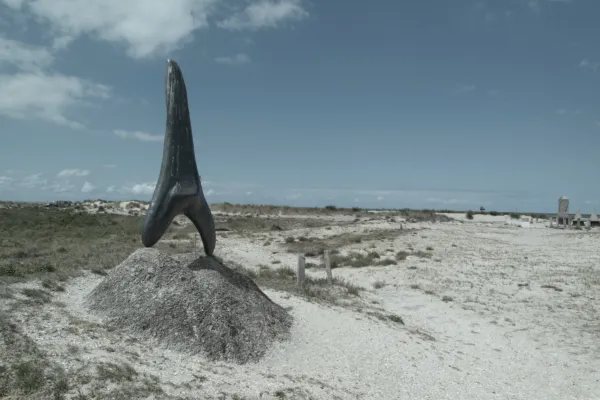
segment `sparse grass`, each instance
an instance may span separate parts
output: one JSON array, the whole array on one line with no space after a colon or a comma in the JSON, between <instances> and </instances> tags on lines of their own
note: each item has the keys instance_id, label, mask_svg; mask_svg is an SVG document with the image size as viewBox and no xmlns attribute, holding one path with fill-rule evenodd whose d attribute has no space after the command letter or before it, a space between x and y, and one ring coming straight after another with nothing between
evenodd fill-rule
<instances>
[{"instance_id":1,"label":"sparse grass","mask_svg":"<svg viewBox=\"0 0 600 400\"><path fill-rule=\"evenodd\" d=\"M8 209L0 209L0 281L7 283L35 278L63 281L70 276L74 276L82 269L107 270L118 264L140 245L141 217L133 217L117 215L77 213L73 211L30 206L22 208Z\"/></svg>"},{"instance_id":2,"label":"sparse grass","mask_svg":"<svg viewBox=\"0 0 600 400\"><path fill-rule=\"evenodd\" d=\"M65 289L59 282L54 279L47 279L49 278L42 280L42 287L43 287L49 290L57 292L63 292Z\"/></svg>"},{"instance_id":3,"label":"sparse grass","mask_svg":"<svg viewBox=\"0 0 600 400\"><path fill-rule=\"evenodd\" d=\"M289 236L291 237L286 237L284 241L284 242L289 244L290 243L294 243L295 241L294 237L293 237Z\"/></svg>"},{"instance_id":4,"label":"sparse grass","mask_svg":"<svg viewBox=\"0 0 600 400\"><path fill-rule=\"evenodd\" d=\"M564 289L557 287L559 286L549 284L545 284L540 286L541 288L550 289L551 289L558 292L562 292L563 290Z\"/></svg>"},{"instance_id":5,"label":"sparse grass","mask_svg":"<svg viewBox=\"0 0 600 400\"><path fill-rule=\"evenodd\" d=\"M435 249L431 246L427 246L426 249L428 251L432 251Z\"/></svg>"},{"instance_id":6,"label":"sparse grass","mask_svg":"<svg viewBox=\"0 0 600 400\"><path fill-rule=\"evenodd\" d=\"M417 252L413 252L412 255L421 258L431 258L432 256L432 254L427 252L421 251L415 251Z\"/></svg>"},{"instance_id":7,"label":"sparse grass","mask_svg":"<svg viewBox=\"0 0 600 400\"><path fill-rule=\"evenodd\" d=\"M110 363L106 362L108 363L103 363L96 366L96 371L99 379L105 381L109 381L117 383L125 381L133 381L138 374L134 368L128 364L120 364Z\"/></svg>"},{"instance_id":8,"label":"sparse grass","mask_svg":"<svg viewBox=\"0 0 600 400\"><path fill-rule=\"evenodd\" d=\"M397 263L395 260L387 258L383 259L381 259L376 261L375 265L378 266L385 266L396 265Z\"/></svg>"},{"instance_id":9,"label":"sparse grass","mask_svg":"<svg viewBox=\"0 0 600 400\"><path fill-rule=\"evenodd\" d=\"M511 219L520 219L521 217L522 216L518 213L511 213L509 214Z\"/></svg>"},{"instance_id":10,"label":"sparse grass","mask_svg":"<svg viewBox=\"0 0 600 400\"><path fill-rule=\"evenodd\" d=\"M333 279L333 285L329 285L326 278L314 278L306 275L304 287L298 289L297 284L296 273L291 267L278 267L274 268L264 265L260 265L258 272L244 267L234 262L226 262L219 260L224 264L252 278L255 282L260 287L283 291L302 296L308 299L335 304L341 299L359 296L363 289L346 280L335 277Z\"/></svg>"},{"instance_id":11,"label":"sparse grass","mask_svg":"<svg viewBox=\"0 0 600 400\"><path fill-rule=\"evenodd\" d=\"M404 323L403 319L399 316L395 314L384 314L380 312L366 311L366 315L373 317L383 322L387 322L389 321L393 322L397 324L404 325Z\"/></svg>"},{"instance_id":12,"label":"sparse grass","mask_svg":"<svg viewBox=\"0 0 600 400\"><path fill-rule=\"evenodd\" d=\"M64 373L59 365L51 363L44 353L40 351L32 340L22 333L18 326L10 321L9 316L0 312L0 363L0 398L21 399L39 398L62 399L68 387Z\"/></svg>"},{"instance_id":13,"label":"sparse grass","mask_svg":"<svg viewBox=\"0 0 600 400\"><path fill-rule=\"evenodd\" d=\"M378 280L373 283L373 286L375 289L379 289L385 287L386 283L384 282L386 281Z\"/></svg>"},{"instance_id":14,"label":"sparse grass","mask_svg":"<svg viewBox=\"0 0 600 400\"><path fill-rule=\"evenodd\" d=\"M410 253L406 251L398 251L395 257L397 261L403 261L407 259L408 255L410 255Z\"/></svg>"},{"instance_id":15,"label":"sparse grass","mask_svg":"<svg viewBox=\"0 0 600 400\"><path fill-rule=\"evenodd\" d=\"M450 302L454 301L453 297L446 295L445 295L442 297L442 301L446 302Z\"/></svg>"},{"instance_id":16,"label":"sparse grass","mask_svg":"<svg viewBox=\"0 0 600 400\"><path fill-rule=\"evenodd\" d=\"M366 254L357 252L352 252L346 255L341 255L337 254L330 257L331 267L332 269L346 266L355 268L359 268L371 266L378 266L395 265L396 261L386 258L382 258L377 252L370 252Z\"/></svg>"},{"instance_id":17,"label":"sparse grass","mask_svg":"<svg viewBox=\"0 0 600 400\"><path fill-rule=\"evenodd\" d=\"M466 214L466 218L469 220L473 220L474 218L474 214L470 209Z\"/></svg>"},{"instance_id":18,"label":"sparse grass","mask_svg":"<svg viewBox=\"0 0 600 400\"><path fill-rule=\"evenodd\" d=\"M332 255L334 250L338 250L343 247L367 241L381 241L390 239L394 239L401 235L408 234L412 230L393 229L388 230L378 230L360 234L358 233L345 233L326 237L321 239L308 237L305 241L290 241L286 240L284 245L288 252L299 254L303 254L306 256L315 256L322 255L325 250L330 250Z\"/></svg>"},{"instance_id":19,"label":"sparse grass","mask_svg":"<svg viewBox=\"0 0 600 400\"><path fill-rule=\"evenodd\" d=\"M326 226L332 223L326 220L315 218L308 215L304 218L295 218L277 217L276 223L270 218L252 216L240 215L231 216L215 215L215 227L218 232L228 231L239 232L258 232L281 231L286 231L299 228L317 228ZM195 228L190 224L185 231L195 232Z\"/></svg>"},{"instance_id":20,"label":"sparse grass","mask_svg":"<svg viewBox=\"0 0 600 400\"><path fill-rule=\"evenodd\" d=\"M30 288L26 288L21 291L23 295L24 295L38 303L42 304L45 303L49 303L51 300L51 296L47 291L39 289Z\"/></svg>"},{"instance_id":21,"label":"sparse grass","mask_svg":"<svg viewBox=\"0 0 600 400\"><path fill-rule=\"evenodd\" d=\"M396 323L404 325L404 323L403 319L399 316L392 314L391 314L387 316L388 319Z\"/></svg>"}]
</instances>

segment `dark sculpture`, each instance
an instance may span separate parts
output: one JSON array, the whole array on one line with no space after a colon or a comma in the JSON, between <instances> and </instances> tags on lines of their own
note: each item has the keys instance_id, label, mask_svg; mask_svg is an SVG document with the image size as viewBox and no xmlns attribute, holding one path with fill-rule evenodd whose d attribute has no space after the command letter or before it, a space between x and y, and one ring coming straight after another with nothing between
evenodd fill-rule
<instances>
[{"instance_id":1,"label":"dark sculpture","mask_svg":"<svg viewBox=\"0 0 600 400\"><path fill-rule=\"evenodd\" d=\"M166 128L162 161L159 178L155 188L151 202L145 218L142 234L142 241L145 247L151 247L161 238L176 215L183 213L191 220L199 232L207 255L212 255L216 244L215 226L212 214L203 193L196 163L186 89L182 73L177 63L172 60L167 60L166 77L166 107L167 111Z\"/></svg>"}]
</instances>

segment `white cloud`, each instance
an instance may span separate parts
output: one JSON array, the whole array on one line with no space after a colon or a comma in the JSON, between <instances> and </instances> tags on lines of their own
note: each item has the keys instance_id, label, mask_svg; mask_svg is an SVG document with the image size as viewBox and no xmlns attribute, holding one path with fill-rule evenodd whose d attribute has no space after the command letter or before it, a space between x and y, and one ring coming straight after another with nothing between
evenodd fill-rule
<instances>
[{"instance_id":1,"label":"white cloud","mask_svg":"<svg viewBox=\"0 0 600 400\"><path fill-rule=\"evenodd\" d=\"M21 42L0 37L0 67L8 65L23 71L38 71L51 65L54 59L53 55L45 48L37 46L31 46Z\"/></svg>"},{"instance_id":2,"label":"white cloud","mask_svg":"<svg viewBox=\"0 0 600 400\"><path fill-rule=\"evenodd\" d=\"M145 183L135 184L130 187L125 189L129 191L134 194L142 194L149 195L153 194L156 185L155 181L154 183Z\"/></svg>"},{"instance_id":3,"label":"white cloud","mask_svg":"<svg viewBox=\"0 0 600 400\"><path fill-rule=\"evenodd\" d=\"M113 130L114 134L119 137L123 139L133 139L146 142L157 142L165 140L163 135L155 135L140 131L133 131L117 130Z\"/></svg>"},{"instance_id":4,"label":"white cloud","mask_svg":"<svg viewBox=\"0 0 600 400\"><path fill-rule=\"evenodd\" d=\"M208 190L205 195L208 196L210 196L216 193L215 192L212 188Z\"/></svg>"},{"instance_id":5,"label":"white cloud","mask_svg":"<svg viewBox=\"0 0 600 400\"><path fill-rule=\"evenodd\" d=\"M219 26L228 29L247 29L274 28L286 21L299 20L308 16L302 5L302 0L248 0L243 10L232 8L229 0L4 0L0 0L4 5L2 18L12 22L31 32L40 31L42 40L46 41L47 46L36 46L0 36L0 115L16 119L39 119L76 129L86 128L77 118L70 117L77 106L93 104L111 96L111 89L107 86L74 76L65 75L49 69L54 63L56 53L63 50L79 38L84 37L121 45L129 56L134 58L165 57L172 51L181 47L192 40L195 32L208 26L208 18L220 18ZM251 61L248 56L242 53L229 57L220 57L215 61L231 64L243 64ZM156 136L133 131L133 138L140 140L159 140Z\"/></svg>"},{"instance_id":6,"label":"white cloud","mask_svg":"<svg viewBox=\"0 0 600 400\"><path fill-rule=\"evenodd\" d=\"M377 196L377 201L381 201L385 199L383 196Z\"/></svg>"},{"instance_id":7,"label":"white cloud","mask_svg":"<svg viewBox=\"0 0 600 400\"><path fill-rule=\"evenodd\" d=\"M592 71L597 72L600 68L600 63L598 62L593 62L590 60L586 58L587 59L584 59L580 62L579 67L592 70Z\"/></svg>"},{"instance_id":8,"label":"white cloud","mask_svg":"<svg viewBox=\"0 0 600 400\"><path fill-rule=\"evenodd\" d=\"M471 84L462 84L455 90L459 93L464 93L474 91L476 88L476 86Z\"/></svg>"},{"instance_id":9,"label":"white cloud","mask_svg":"<svg viewBox=\"0 0 600 400\"><path fill-rule=\"evenodd\" d=\"M464 199L450 198L440 198L430 197L425 199L426 202L431 203L435 203L448 205L459 204L468 204L469 200Z\"/></svg>"},{"instance_id":10,"label":"white cloud","mask_svg":"<svg viewBox=\"0 0 600 400\"><path fill-rule=\"evenodd\" d=\"M116 189L116 187L114 186L110 186L108 187L107 187L106 191L107 193L111 193L115 191Z\"/></svg>"},{"instance_id":11,"label":"white cloud","mask_svg":"<svg viewBox=\"0 0 600 400\"><path fill-rule=\"evenodd\" d=\"M14 74L0 74L0 115L6 116L17 119L30 119L35 118L78 129L84 127L80 122L70 119L67 115L69 109L75 106L85 104L90 100L97 99L104 99L109 97L109 88L103 85L99 85L76 77L44 72L22 72Z\"/></svg>"},{"instance_id":12,"label":"white cloud","mask_svg":"<svg viewBox=\"0 0 600 400\"><path fill-rule=\"evenodd\" d=\"M9 185L13 180L12 178L5 176L0 176L0 186L7 185Z\"/></svg>"},{"instance_id":13,"label":"white cloud","mask_svg":"<svg viewBox=\"0 0 600 400\"><path fill-rule=\"evenodd\" d=\"M62 50L67 48L76 38L72 36L66 35L65 36L57 37L53 39L52 45L52 49L55 50Z\"/></svg>"},{"instance_id":14,"label":"white cloud","mask_svg":"<svg viewBox=\"0 0 600 400\"><path fill-rule=\"evenodd\" d=\"M42 173L37 173L24 176L18 180L13 177L11 182L17 182L16 186L24 189L40 191L51 191L57 193L71 192L76 190L76 186L67 179L61 179L58 181L53 181L51 182L44 178ZM73 174L68 176L74 176Z\"/></svg>"},{"instance_id":15,"label":"white cloud","mask_svg":"<svg viewBox=\"0 0 600 400\"><path fill-rule=\"evenodd\" d=\"M246 196L250 196L254 193L251 191L247 191L246 194Z\"/></svg>"},{"instance_id":16,"label":"white cloud","mask_svg":"<svg viewBox=\"0 0 600 400\"><path fill-rule=\"evenodd\" d=\"M582 111L578 109L570 110L563 108L559 108L561 109L556 109L555 112L558 115L571 115L576 116L581 115Z\"/></svg>"},{"instance_id":17,"label":"white cloud","mask_svg":"<svg viewBox=\"0 0 600 400\"><path fill-rule=\"evenodd\" d=\"M54 57L49 50L43 47L29 45L25 43L0 37L0 115L18 119L29 119L36 118L75 128L83 128L81 123L67 117L67 110L74 106L87 104L91 101L99 99L107 99L110 95L110 89L106 86L75 77L63 75L55 72L50 73L45 70L53 64ZM18 71L9 74L5 72L6 67L12 67Z\"/></svg>"},{"instance_id":18,"label":"white cloud","mask_svg":"<svg viewBox=\"0 0 600 400\"><path fill-rule=\"evenodd\" d=\"M249 56L243 53L239 53L231 56L216 57L215 60L218 63L230 65L241 65L246 64L251 62L251 60Z\"/></svg>"},{"instance_id":19,"label":"white cloud","mask_svg":"<svg viewBox=\"0 0 600 400\"><path fill-rule=\"evenodd\" d=\"M88 193L92 192L95 188L95 186L89 182L87 180L82 187L81 190L82 193Z\"/></svg>"},{"instance_id":20,"label":"white cloud","mask_svg":"<svg viewBox=\"0 0 600 400\"><path fill-rule=\"evenodd\" d=\"M308 12L302 7L301 0L250 0L242 11L232 13L233 9L229 1L223 0L95 0L0 0L16 12L34 16L34 20L48 25L55 49L63 49L79 37L85 36L122 45L128 55L134 58L145 58L159 55L164 56L191 41L195 32L209 27L208 18L213 17L225 18L217 25L231 30L246 29L275 28L285 21L300 20L308 16Z\"/></svg>"},{"instance_id":21,"label":"white cloud","mask_svg":"<svg viewBox=\"0 0 600 400\"><path fill-rule=\"evenodd\" d=\"M527 4L529 8L533 10L535 12L540 12L541 8L539 0L529 0Z\"/></svg>"},{"instance_id":22,"label":"white cloud","mask_svg":"<svg viewBox=\"0 0 600 400\"><path fill-rule=\"evenodd\" d=\"M40 188L46 185L47 184L47 180L43 178L42 177L42 173L38 173L36 174L29 175L25 177L24 177L22 181L18 185L25 188Z\"/></svg>"},{"instance_id":23,"label":"white cloud","mask_svg":"<svg viewBox=\"0 0 600 400\"><path fill-rule=\"evenodd\" d=\"M309 16L309 13L303 8L300 0L262 0L249 4L246 8L218 23L221 28L232 30L256 30L266 28L274 28L287 21L299 21Z\"/></svg>"},{"instance_id":24,"label":"white cloud","mask_svg":"<svg viewBox=\"0 0 600 400\"><path fill-rule=\"evenodd\" d=\"M74 191L76 187L75 185L70 182L71 181L65 180L67 181L55 182L54 182L45 186L40 189L45 190L50 190L56 193L61 193Z\"/></svg>"},{"instance_id":25,"label":"white cloud","mask_svg":"<svg viewBox=\"0 0 600 400\"><path fill-rule=\"evenodd\" d=\"M143 58L161 53L163 55L178 48L191 39L191 35L195 30L208 26L207 18L209 13L215 10L216 0L130 0L126 1L118 0L29 0L17 1L11 0L8 5L31 14L38 20L49 24L51 33L64 42L86 35L95 39L122 44L125 48L128 55L135 58Z\"/></svg>"},{"instance_id":26,"label":"white cloud","mask_svg":"<svg viewBox=\"0 0 600 400\"><path fill-rule=\"evenodd\" d=\"M88 176L90 173L90 171L86 169L64 169L57 174L57 177L61 178L70 177L79 177Z\"/></svg>"}]
</instances>

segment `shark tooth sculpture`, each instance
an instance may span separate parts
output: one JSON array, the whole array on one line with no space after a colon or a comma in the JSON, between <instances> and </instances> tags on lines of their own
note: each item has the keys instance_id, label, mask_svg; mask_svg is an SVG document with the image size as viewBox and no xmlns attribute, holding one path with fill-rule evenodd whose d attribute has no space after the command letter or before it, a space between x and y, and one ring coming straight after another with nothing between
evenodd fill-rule
<instances>
[{"instance_id":1,"label":"shark tooth sculpture","mask_svg":"<svg viewBox=\"0 0 600 400\"><path fill-rule=\"evenodd\" d=\"M164 234L175 216L182 213L191 220L199 232L207 255L212 255L216 244L216 235L213 217L202 190L200 178L198 174L193 143L191 124L188 105L186 88L181 70L176 62L172 60L167 60L165 89L167 117L162 163L158 180L144 222L142 233L142 241L145 247L152 247Z\"/></svg>"}]
</instances>

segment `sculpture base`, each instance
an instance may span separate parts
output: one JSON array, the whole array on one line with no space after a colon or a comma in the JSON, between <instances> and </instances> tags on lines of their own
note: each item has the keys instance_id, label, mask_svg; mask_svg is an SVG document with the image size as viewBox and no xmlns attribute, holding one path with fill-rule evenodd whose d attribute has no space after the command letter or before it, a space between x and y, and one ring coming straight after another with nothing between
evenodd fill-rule
<instances>
[{"instance_id":1,"label":"sculpture base","mask_svg":"<svg viewBox=\"0 0 600 400\"><path fill-rule=\"evenodd\" d=\"M112 271L88 296L85 303L91 311L104 318L109 325L147 340L153 340L164 347L192 354L202 354L211 359L243 363L260 360L273 341L287 339L293 321L283 308L271 301L250 278L228 268L212 257L199 257L195 254L185 254L172 257L155 249L138 249Z\"/></svg>"}]
</instances>

